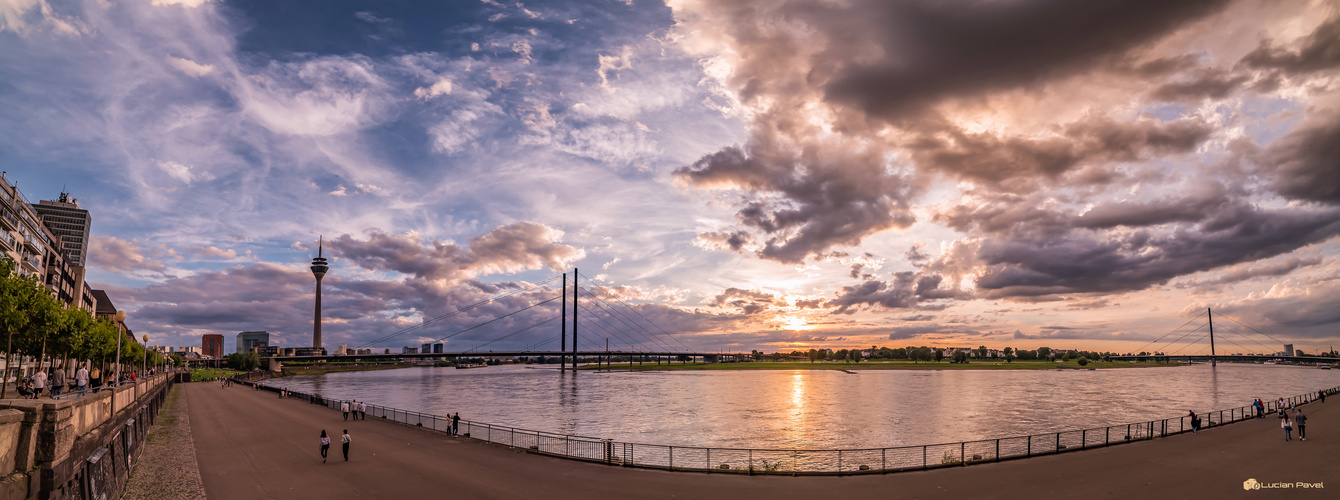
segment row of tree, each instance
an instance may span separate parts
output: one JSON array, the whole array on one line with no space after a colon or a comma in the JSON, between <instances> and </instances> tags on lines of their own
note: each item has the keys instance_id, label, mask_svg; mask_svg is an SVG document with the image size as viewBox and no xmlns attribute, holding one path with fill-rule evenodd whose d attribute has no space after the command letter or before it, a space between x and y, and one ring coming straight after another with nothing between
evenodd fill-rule
<instances>
[{"instance_id":1,"label":"row of tree","mask_svg":"<svg viewBox=\"0 0 1340 500\"><path fill-rule=\"evenodd\" d=\"M863 359L884 359L940 362L947 357L958 363L966 363L973 359L1001 359L1009 363L1015 359L1026 360L1067 360L1083 358L1087 361L1101 359L1116 354L1108 352L1076 351L1054 352L1050 347L1041 347L1035 350L1016 349L1007 347L1000 351L993 351L984 346L973 349L955 349L933 348L928 346L897 348L879 347L873 346L869 349L811 349L807 351L793 351L789 354L778 352L770 354L755 350L751 353L756 361L768 358L779 361L786 358L807 358L811 361L831 361L859 362Z\"/></svg>"},{"instance_id":2,"label":"row of tree","mask_svg":"<svg viewBox=\"0 0 1340 500\"><path fill-rule=\"evenodd\" d=\"M157 353L147 350L124 333L111 320L95 318L92 313L74 306L67 306L53 297L35 275L21 276L16 273L16 264L11 258L5 258L0 264L0 327L5 333L5 369L0 381L7 382L12 373L12 361L15 357L30 356L38 360L40 369L48 369L59 360L62 367L73 367L75 361L97 367L105 374L109 364L116 363L118 337L121 343L120 361L131 368L162 363L162 359ZM0 384L0 398L7 397L7 384ZM73 370L67 369L67 374L73 376Z\"/></svg>"}]
</instances>

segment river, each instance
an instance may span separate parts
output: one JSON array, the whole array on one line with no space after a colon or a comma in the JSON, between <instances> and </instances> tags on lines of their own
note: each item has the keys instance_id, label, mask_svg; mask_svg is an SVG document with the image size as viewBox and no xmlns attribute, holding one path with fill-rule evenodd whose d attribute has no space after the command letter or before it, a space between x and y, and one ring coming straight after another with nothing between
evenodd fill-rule
<instances>
[{"instance_id":1,"label":"river","mask_svg":"<svg viewBox=\"0 0 1340 500\"><path fill-rule=\"evenodd\" d=\"M556 370L512 365L463 370L431 367L309 375L273 380L268 384L339 399L354 399L396 408L442 415L459 412L463 419L535 430L644 443L683 446L796 449L868 448L952 442L1099 427L1244 406L1255 398L1270 400L1340 386L1340 371L1308 367L1225 363L1218 365L1096 370L858 370L853 373L831 370L600 372L561 373Z\"/></svg>"}]
</instances>

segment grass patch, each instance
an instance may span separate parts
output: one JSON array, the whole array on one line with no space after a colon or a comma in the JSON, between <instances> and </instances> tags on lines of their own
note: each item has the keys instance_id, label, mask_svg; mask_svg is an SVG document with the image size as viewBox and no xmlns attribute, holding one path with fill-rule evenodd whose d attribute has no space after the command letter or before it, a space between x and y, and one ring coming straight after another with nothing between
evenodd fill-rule
<instances>
[{"instance_id":1,"label":"grass patch","mask_svg":"<svg viewBox=\"0 0 1340 500\"><path fill-rule=\"evenodd\" d=\"M242 372L224 368L193 368L191 371L191 380L194 382L209 382L216 381L221 378L227 378L242 373Z\"/></svg>"}]
</instances>

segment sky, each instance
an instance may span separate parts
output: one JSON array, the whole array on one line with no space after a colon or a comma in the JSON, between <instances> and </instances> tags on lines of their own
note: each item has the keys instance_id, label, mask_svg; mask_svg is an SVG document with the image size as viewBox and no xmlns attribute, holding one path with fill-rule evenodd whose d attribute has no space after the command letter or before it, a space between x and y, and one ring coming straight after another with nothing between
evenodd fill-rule
<instances>
[{"instance_id":1,"label":"sky","mask_svg":"<svg viewBox=\"0 0 1340 500\"><path fill-rule=\"evenodd\" d=\"M905 0L901 1L652 0L508 1L0 0L0 168L31 200L54 199L64 189L93 215L89 276L154 344L197 346L204 334L260 330L285 347L311 345L314 281L307 267L321 240L332 269L324 280L324 344L392 348L445 339L448 350L557 348L560 274L581 270L583 347L732 351L925 345L1134 351L1154 343L1163 352L1204 352L1202 313L1213 309L1219 352L1274 352L1290 341L1305 351L1329 350L1340 336L1340 4L1326 1Z\"/></svg>"}]
</instances>

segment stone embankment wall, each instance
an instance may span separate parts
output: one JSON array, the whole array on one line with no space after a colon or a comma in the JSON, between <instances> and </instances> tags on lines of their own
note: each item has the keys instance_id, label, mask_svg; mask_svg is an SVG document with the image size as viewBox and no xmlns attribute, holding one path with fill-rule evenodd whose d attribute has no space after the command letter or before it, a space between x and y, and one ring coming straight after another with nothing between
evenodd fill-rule
<instances>
[{"instance_id":1,"label":"stone embankment wall","mask_svg":"<svg viewBox=\"0 0 1340 500\"><path fill-rule=\"evenodd\" d=\"M23 499L79 499L102 500L119 498L146 436L164 401L171 382L170 375L157 375L134 383L69 400L0 400L0 500Z\"/></svg>"}]
</instances>

